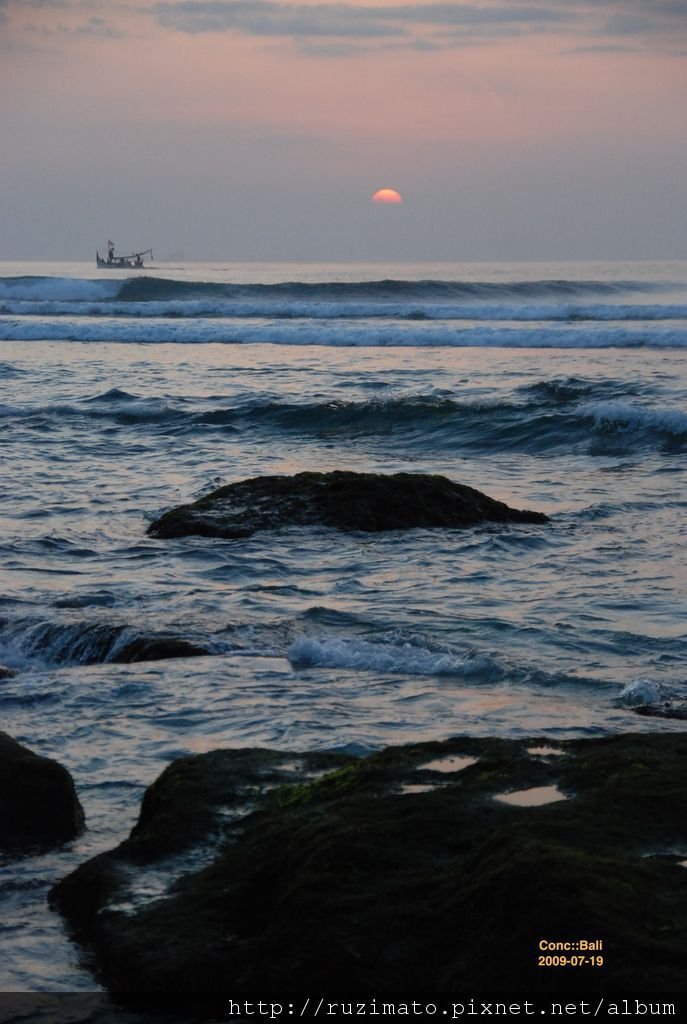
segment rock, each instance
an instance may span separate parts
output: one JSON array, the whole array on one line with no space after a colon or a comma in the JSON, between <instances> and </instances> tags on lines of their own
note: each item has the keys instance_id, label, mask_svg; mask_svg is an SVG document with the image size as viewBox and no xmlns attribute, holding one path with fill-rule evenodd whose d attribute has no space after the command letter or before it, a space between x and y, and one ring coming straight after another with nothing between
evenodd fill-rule
<instances>
[{"instance_id":1,"label":"rock","mask_svg":"<svg viewBox=\"0 0 687 1024\"><path fill-rule=\"evenodd\" d=\"M682 720L687 720L687 701L684 700L680 701L666 701L661 703L641 705L631 709L638 714L647 717L655 717Z\"/></svg>"},{"instance_id":2,"label":"rock","mask_svg":"<svg viewBox=\"0 0 687 1024\"><path fill-rule=\"evenodd\" d=\"M16 670L1 664L0 665L0 680L14 678L17 674Z\"/></svg>"},{"instance_id":3,"label":"rock","mask_svg":"<svg viewBox=\"0 0 687 1024\"><path fill-rule=\"evenodd\" d=\"M111 657L111 661L115 663L127 663L142 662L178 658L198 657L208 655L209 651L194 643L172 635L162 635L150 636L140 635L117 647Z\"/></svg>"},{"instance_id":4,"label":"rock","mask_svg":"<svg viewBox=\"0 0 687 1024\"><path fill-rule=\"evenodd\" d=\"M52 846L71 839L81 831L84 825L84 816L69 772L56 761L40 756L18 743L7 734L0 732L0 819L2 826L0 833L0 849L15 851L24 848Z\"/></svg>"},{"instance_id":5,"label":"rock","mask_svg":"<svg viewBox=\"0 0 687 1024\"><path fill-rule=\"evenodd\" d=\"M53 663L101 664L106 662L125 663L203 656L211 653L197 643L168 631L156 632L136 624L114 623L103 621L65 621L25 620L23 641L26 653L42 656Z\"/></svg>"},{"instance_id":6,"label":"rock","mask_svg":"<svg viewBox=\"0 0 687 1024\"><path fill-rule=\"evenodd\" d=\"M449 528L464 527L487 521L533 523L545 523L548 517L538 512L516 510L469 487L435 475L400 473L390 475L336 471L328 473L305 472L290 476L263 476L224 486L193 503L171 509L148 527L148 533L155 537L172 538L193 534L229 538L248 537L258 530L294 526L315 525L347 530L376 531L438 527Z\"/></svg>"},{"instance_id":7,"label":"rock","mask_svg":"<svg viewBox=\"0 0 687 1024\"><path fill-rule=\"evenodd\" d=\"M680 862L687 854L686 734L631 735L558 742L462 738L389 749L366 758L253 750L218 751L175 761L146 793L139 822L121 847L84 864L53 889L51 899L95 952L101 975L113 992L430 991L681 991L687 967L687 886ZM602 944L570 955L603 957L605 962L562 970L538 966L541 939ZM540 806L515 806L497 797L529 789L552 800ZM158 899L144 896L163 870L170 885Z\"/></svg>"}]
</instances>

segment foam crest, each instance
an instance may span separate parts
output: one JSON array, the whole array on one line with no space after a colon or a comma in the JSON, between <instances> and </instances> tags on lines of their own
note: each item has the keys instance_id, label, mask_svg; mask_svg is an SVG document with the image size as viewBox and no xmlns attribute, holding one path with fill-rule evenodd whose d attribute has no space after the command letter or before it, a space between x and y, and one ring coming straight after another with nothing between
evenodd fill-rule
<instances>
[{"instance_id":1,"label":"foam crest","mask_svg":"<svg viewBox=\"0 0 687 1024\"><path fill-rule=\"evenodd\" d=\"M578 305L552 302L534 305L500 301L457 303L419 299L406 302L382 300L366 302L343 300L335 302L292 299L287 301L270 298L258 301L233 301L221 298L209 299L122 301L106 296L96 299L91 295L70 301L48 299L4 298L2 302L1 311L9 315L92 316L189 319L202 318L248 319L265 318L281 320L298 319L323 320L350 319L384 319L445 321L449 320L534 322L549 321L556 323L595 321L662 321L687 320L687 305L626 305L612 304Z\"/></svg>"},{"instance_id":2,"label":"foam crest","mask_svg":"<svg viewBox=\"0 0 687 1024\"><path fill-rule=\"evenodd\" d=\"M584 416L592 417L598 427L618 427L628 429L647 429L677 436L687 436L687 413L672 409L653 409L620 401L591 402L580 406L578 411Z\"/></svg>"},{"instance_id":3,"label":"foam crest","mask_svg":"<svg viewBox=\"0 0 687 1024\"><path fill-rule=\"evenodd\" d=\"M501 675L500 667L487 656L470 652L464 655L435 651L409 644L377 643L355 638L324 637L318 638L304 636L297 639L288 650L288 659L296 667L320 667L365 670L394 674L459 676L473 680L484 679L493 679Z\"/></svg>"},{"instance_id":4,"label":"foam crest","mask_svg":"<svg viewBox=\"0 0 687 1024\"><path fill-rule=\"evenodd\" d=\"M565 349L647 347L652 348L687 347L687 328L652 325L650 329L636 325L586 328L565 324L525 327L500 327L486 326L455 327L440 323L413 321L370 323L345 320L331 320L321 324L316 321L266 321L246 323L212 319L193 321L173 319L145 321L139 318L81 318L77 320L50 318L13 319L0 317L0 341L73 341L94 343L199 344L267 344L345 347L482 347Z\"/></svg>"},{"instance_id":5,"label":"foam crest","mask_svg":"<svg viewBox=\"0 0 687 1024\"><path fill-rule=\"evenodd\" d=\"M630 707L656 704L664 698L665 694L663 687L656 681L642 678L632 681L626 685L618 696L617 703Z\"/></svg>"}]
</instances>

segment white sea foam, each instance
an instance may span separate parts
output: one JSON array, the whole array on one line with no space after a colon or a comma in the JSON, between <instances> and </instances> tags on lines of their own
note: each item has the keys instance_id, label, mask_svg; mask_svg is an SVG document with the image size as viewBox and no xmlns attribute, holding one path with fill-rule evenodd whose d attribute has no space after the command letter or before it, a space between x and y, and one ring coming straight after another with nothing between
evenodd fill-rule
<instances>
[{"instance_id":1,"label":"white sea foam","mask_svg":"<svg viewBox=\"0 0 687 1024\"><path fill-rule=\"evenodd\" d=\"M650 679L637 679L627 684L618 696L617 702L626 706L634 706L649 705L657 703L665 697L663 689L659 683Z\"/></svg>"},{"instance_id":2,"label":"white sea foam","mask_svg":"<svg viewBox=\"0 0 687 1024\"><path fill-rule=\"evenodd\" d=\"M288 657L293 665L307 667L316 666L332 668L359 669L395 674L400 673L414 675L455 675L468 677L473 681L481 677L492 678L501 674L499 667L493 660L484 655L473 653L462 655L433 651L407 643L403 644L376 643L358 639L300 637L289 648Z\"/></svg>"},{"instance_id":3,"label":"white sea foam","mask_svg":"<svg viewBox=\"0 0 687 1024\"><path fill-rule=\"evenodd\" d=\"M585 403L578 408L578 412L585 416L593 417L597 426L618 426L628 429L651 429L677 435L687 434L687 413L674 409L654 409L644 406L618 401L605 401Z\"/></svg>"},{"instance_id":4,"label":"white sea foam","mask_svg":"<svg viewBox=\"0 0 687 1024\"><path fill-rule=\"evenodd\" d=\"M407 302L307 301L267 299L256 301L233 301L217 299L179 299L136 301L117 301L114 282L67 281L74 295L62 295L62 284L38 290L37 286L14 286L22 295L6 294L0 281L0 297L4 313L12 315L137 317L143 319L171 317L188 319L202 317L234 319L256 318L333 320L342 319L386 319L444 321L448 320L536 322L597 321L652 321L687 320L687 304L664 305L610 304L580 305L575 304L461 303L411 301Z\"/></svg>"},{"instance_id":5,"label":"white sea foam","mask_svg":"<svg viewBox=\"0 0 687 1024\"><path fill-rule=\"evenodd\" d=\"M342 320L322 322L306 320L244 322L210 318L202 320L82 317L78 319L56 318L23 318L0 317L0 341L66 341L122 343L240 344L269 343L288 345L318 345L342 347L484 347L572 349L576 348L643 347L687 347L687 328L638 325L618 327L583 327L560 323L546 326L510 327L474 326L461 328L440 323L416 321L379 322Z\"/></svg>"}]
</instances>

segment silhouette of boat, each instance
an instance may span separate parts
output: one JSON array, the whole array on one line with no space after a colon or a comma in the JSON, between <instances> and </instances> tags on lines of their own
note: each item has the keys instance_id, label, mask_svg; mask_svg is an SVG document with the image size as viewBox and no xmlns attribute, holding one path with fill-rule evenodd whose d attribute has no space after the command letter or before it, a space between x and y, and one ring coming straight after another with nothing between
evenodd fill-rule
<instances>
[{"instance_id":1,"label":"silhouette of boat","mask_svg":"<svg viewBox=\"0 0 687 1024\"><path fill-rule=\"evenodd\" d=\"M97 250L96 253L96 264L98 268L123 269L140 269L144 268L143 257L149 254L151 259L153 259L153 254L152 249L149 249L123 256L115 255L115 244L108 239L107 248L107 258L102 258Z\"/></svg>"}]
</instances>

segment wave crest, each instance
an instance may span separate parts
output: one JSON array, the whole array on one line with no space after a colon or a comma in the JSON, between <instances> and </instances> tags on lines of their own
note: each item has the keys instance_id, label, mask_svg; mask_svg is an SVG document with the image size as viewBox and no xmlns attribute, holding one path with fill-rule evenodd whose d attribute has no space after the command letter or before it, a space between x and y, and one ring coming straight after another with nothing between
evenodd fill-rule
<instances>
[{"instance_id":1,"label":"wave crest","mask_svg":"<svg viewBox=\"0 0 687 1024\"><path fill-rule=\"evenodd\" d=\"M459 655L447 652L434 651L407 643L390 643L372 642L357 638L324 637L318 638L304 636L297 639L288 650L288 660L297 667L318 667L367 670L393 674L428 675L447 675L485 681L500 678L503 673L499 665L488 656L473 652Z\"/></svg>"}]
</instances>

